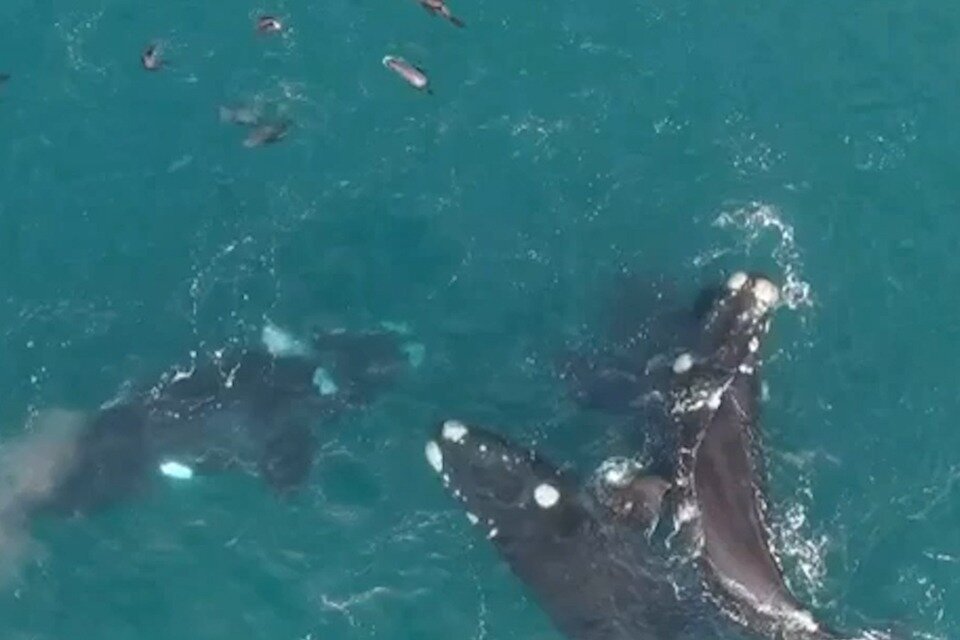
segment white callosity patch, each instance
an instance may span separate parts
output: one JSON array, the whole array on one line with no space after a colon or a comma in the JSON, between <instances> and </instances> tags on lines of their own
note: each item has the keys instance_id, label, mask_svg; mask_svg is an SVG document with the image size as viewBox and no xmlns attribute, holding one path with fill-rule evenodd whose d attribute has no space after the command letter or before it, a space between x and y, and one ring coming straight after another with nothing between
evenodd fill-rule
<instances>
[{"instance_id":1,"label":"white callosity patch","mask_svg":"<svg viewBox=\"0 0 960 640\"><path fill-rule=\"evenodd\" d=\"M171 478L179 480L187 480L192 478L194 474L192 468L176 461L164 461L159 467L161 473Z\"/></svg>"},{"instance_id":2,"label":"white callosity patch","mask_svg":"<svg viewBox=\"0 0 960 640\"><path fill-rule=\"evenodd\" d=\"M267 322L263 328L261 334L261 340L264 346L271 355L275 357L281 357L304 356L309 354L309 348L300 341L271 322Z\"/></svg>"},{"instance_id":3,"label":"white callosity patch","mask_svg":"<svg viewBox=\"0 0 960 640\"><path fill-rule=\"evenodd\" d=\"M780 297L778 288L771 282L764 278L758 278L753 285L753 293L757 304L760 308L762 313L774 307L778 302Z\"/></svg>"},{"instance_id":4,"label":"white callosity patch","mask_svg":"<svg viewBox=\"0 0 960 640\"><path fill-rule=\"evenodd\" d=\"M441 434L444 439L457 444L462 444L469 432L468 428L461 422L454 420L448 420L443 424Z\"/></svg>"},{"instance_id":5,"label":"white callosity patch","mask_svg":"<svg viewBox=\"0 0 960 640\"><path fill-rule=\"evenodd\" d=\"M425 455L427 460L430 465L437 473L441 473L443 468L443 456L440 447L435 441L431 440L425 445Z\"/></svg>"},{"instance_id":6,"label":"white callosity patch","mask_svg":"<svg viewBox=\"0 0 960 640\"><path fill-rule=\"evenodd\" d=\"M491 539L495 538L498 534L499 533L498 529L495 527L488 532L487 539Z\"/></svg>"},{"instance_id":7,"label":"white callosity patch","mask_svg":"<svg viewBox=\"0 0 960 640\"><path fill-rule=\"evenodd\" d=\"M538 506L544 509L548 509L556 505L560 498L560 493L555 487L548 483L542 483L535 488L534 493L534 498Z\"/></svg>"},{"instance_id":8,"label":"white callosity patch","mask_svg":"<svg viewBox=\"0 0 960 640\"><path fill-rule=\"evenodd\" d=\"M472 513L468 511L467 513L466 511L466 516L471 525L475 525L478 524L479 520L477 516Z\"/></svg>"},{"instance_id":9,"label":"white callosity patch","mask_svg":"<svg viewBox=\"0 0 960 640\"><path fill-rule=\"evenodd\" d=\"M739 290L748 282L748 277L745 272L739 271L730 276L726 284L728 289L735 291Z\"/></svg>"},{"instance_id":10,"label":"white callosity patch","mask_svg":"<svg viewBox=\"0 0 960 640\"><path fill-rule=\"evenodd\" d=\"M318 393L323 396L334 395L339 390L338 386L326 369L322 367L317 367L312 378L312 382Z\"/></svg>"},{"instance_id":11,"label":"white callosity patch","mask_svg":"<svg viewBox=\"0 0 960 640\"><path fill-rule=\"evenodd\" d=\"M672 367L675 374L682 374L690 370L694 363L693 356L689 353L683 353L676 358Z\"/></svg>"}]
</instances>

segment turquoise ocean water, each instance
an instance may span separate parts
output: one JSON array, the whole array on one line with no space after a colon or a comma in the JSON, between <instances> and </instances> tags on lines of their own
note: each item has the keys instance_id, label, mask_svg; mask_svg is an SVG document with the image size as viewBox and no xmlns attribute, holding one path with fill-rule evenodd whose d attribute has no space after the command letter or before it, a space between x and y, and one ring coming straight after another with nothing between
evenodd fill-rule
<instances>
[{"instance_id":1,"label":"turquoise ocean water","mask_svg":"<svg viewBox=\"0 0 960 640\"><path fill-rule=\"evenodd\" d=\"M0 4L0 70L10 73L0 98L0 437L16 437L30 411L44 406L95 407L128 381L146 378L197 351L255 338L266 318L296 332L319 322L361 327L385 320L407 323L428 348L422 367L372 409L329 426L308 489L282 504L251 477L227 475L162 488L141 501L86 520L39 522L19 576L0 591L0 639L298 639L559 638L547 620L442 490L423 458L423 444L434 421L453 414L495 426L587 471L616 448L619 438L571 405L553 369L554 358L570 341L598 339L603 293L620 269L667 276L685 297L737 267L767 270L789 285L790 305L778 312L768 350L765 426L773 525L791 584L828 622L847 630L894 624L922 638L960 638L960 440L957 366L960 361L960 192L956 180L960 142L960 5L944 1L784 2L645 1L604 3L450 0L464 31L427 15L414 2L140 3L129 0L6 0ZM243 148L243 129L218 123L217 106L258 99L296 122L288 138L273 147ZM436 94L417 94L380 65L387 53L405 56L428 70ZM150 40L162 41L169 66L157 74L142 70L137 56ZM276 12L289 26L281 37L258 37L251 25L260 12Z\"/></svg>"}]
</instances>

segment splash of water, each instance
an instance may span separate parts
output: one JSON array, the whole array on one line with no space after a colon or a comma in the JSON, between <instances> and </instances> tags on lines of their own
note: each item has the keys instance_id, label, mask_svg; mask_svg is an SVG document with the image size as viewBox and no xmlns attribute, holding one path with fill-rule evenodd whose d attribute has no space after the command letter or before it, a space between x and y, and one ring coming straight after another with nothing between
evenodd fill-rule
<instances>
[{"instance_id":1,"label":"splash of water","mask_svg":"<svg viewBox=\"0 0 960 640\"><path fill-rule=\"evenodd\" d=\"M814 305L811 286L801 275L803 265L800 251L796 243L794 227L783 220L779 211L771 205L758 202L753 202L734 210L722 212L713 222L713 226L723 229L732 229L741 235L740 241L745 249L750 250L772 233L776 236L776 242L772 256L783 272L785 282L782 288L784 302L791 310Z\"/></svg>"}]
</instances>

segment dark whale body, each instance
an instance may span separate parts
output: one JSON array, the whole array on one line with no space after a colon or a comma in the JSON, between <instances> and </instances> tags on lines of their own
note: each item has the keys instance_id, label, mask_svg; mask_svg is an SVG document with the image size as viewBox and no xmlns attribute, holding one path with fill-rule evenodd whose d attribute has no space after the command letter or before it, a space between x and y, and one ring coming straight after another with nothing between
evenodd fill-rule
<instances>
[{"instance_id":1,"label":"dark whale body","mask_svg":"<svg viewBox=\"0 0 960 640\"><path fill-rule=\"evenodd\" d=\"M762 455L759 446L760 347L770 325L770 315L779 300L777 288L766 277L739 272L730 277L725 290L717 297L705 324L699 354L687 354L677 359L673 368L677 376L672 399L672 412L676 417L680 432L675 483L686 513L695 514L689 528L700 548L701 565L713 590L735 617L767 635L785 638L831 638L789 591L771 546L770 535L764 516Z\"/></svg>"},{"instance_id":2,"label":"dark whale body","mask_svg":"<svg viewBox=\"0 0 960 640\"><path fill-rule=\"evenodd\" d=\"M349 409L365 407L392 384L408 364L402 337L388 332L355 334L338 332L318 334L310 346L288 354L274 354L259 346L218 355L195 364L191 370L167 372L154 387L129 393L83 419L55 472L49 491L17 507L31 513L90 514L135 496L152 485L165 461L199 476L234 469L260 476L276 493L284 494L299 488L308 477L316 450L315 426L333 420Z\"/></svg>"},{"instance_id":3,"label":"dark whale body","mask_svg":"<svg viewBox=\"0 0 960 640\"><path fill-rule=\"evenodd\" d=\"M562 471L537 454L485 429L448 420L426 446L427 461L439 473L446 488L461 502L471 523L478 525L516 575L523 581L560 631L575 640L657 640L716 637L717 620L699 589L695 576L683 576L653 549L647 531L657 511L666 482L640 479L625 490L636 499L637 510L623 510L623 500L606 501L581 487L568 472Z\"/></svg>"}]
</instances>

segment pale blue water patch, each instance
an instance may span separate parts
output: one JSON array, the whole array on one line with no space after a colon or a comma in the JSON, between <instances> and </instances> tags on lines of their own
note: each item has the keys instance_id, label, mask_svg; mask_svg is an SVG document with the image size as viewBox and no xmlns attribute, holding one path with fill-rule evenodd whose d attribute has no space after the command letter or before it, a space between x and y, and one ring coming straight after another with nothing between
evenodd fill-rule
<instances>
[{"instance_id":1,"label":"pale blue water patch","mask_svg":"<svg viewBox=\"0 0 960 640\"><path fill-rule=\"evenodd\" d=\"M764 426L769 457L771 517L791 585L831 623L847 630L893 623L935 639L960 636L960 532L956 369L960 227L956 215L959 8L946 2L788 3L651 2L614 4L449 2L467 29L432 18L411 1L371 5L348 2L220 5L174 2L145 6L125 0L9 1L1 5L0 70L12 74L0 90L0 413L4 439L20 433L29 410L52 405L89 409L199 351L259 339L266 320L302 336L312 327L372 327L385 320L407 324L421 366L371 411L329 426L307 491L283 502L242 474L163 483L145 499L90 520L39 522L22 576L0 594L0 632L15 638L556 638L550 624L442 490L423 458L423 441L436 420L452 415L490 423L587 471L626 443L571 407L552 367L571 338L599 338L603 290L621 268L668 276L687 298L702 284L742 266L767 270L794 287L794 307L778 314L770 341ZM287 139L273 147L244 149L245 128L219 123L218 106L248 101L295 122ZM436 95L410 90L379 63L390 52L426 69ZM140 50L153 39L162 42L170 67L152 75L139 67ZM268 10L290 27L277 39L255 34L253 20Z\"/></svg>"}]
</instances>

